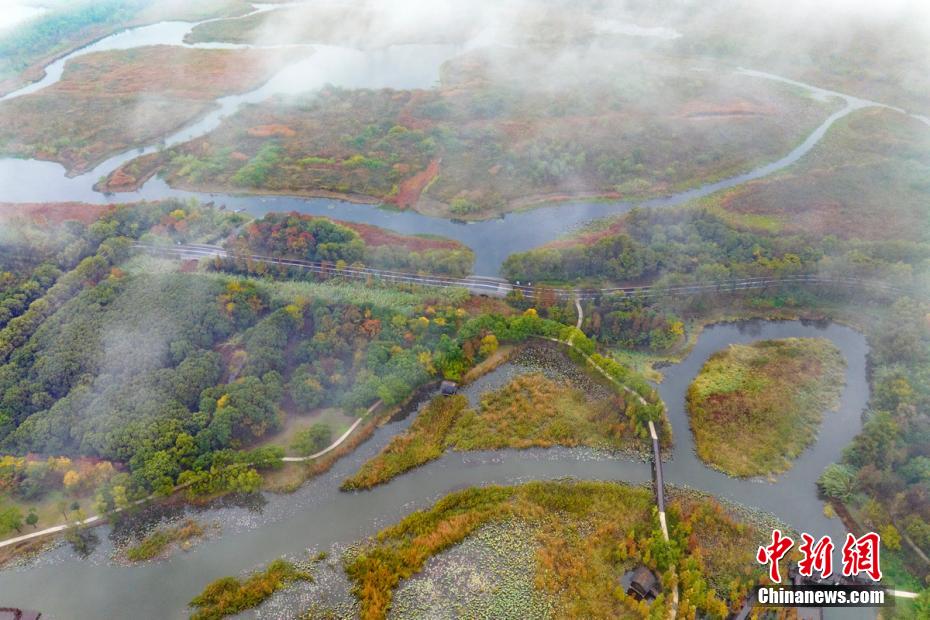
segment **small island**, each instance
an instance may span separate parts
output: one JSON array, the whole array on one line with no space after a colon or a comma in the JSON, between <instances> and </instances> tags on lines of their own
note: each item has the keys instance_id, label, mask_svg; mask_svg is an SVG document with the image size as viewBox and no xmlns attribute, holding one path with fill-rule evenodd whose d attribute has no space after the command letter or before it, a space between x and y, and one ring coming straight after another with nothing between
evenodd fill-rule
<instances>
[{"instance_id":1,"label":"small island","mask_svg":"<svg viewBox=\"0 0 930 620\"><path fill-rule=\"evenodd\" d=\"M749 345L734 345L711 356L688 390L687 401L691 427L694 434L697 454L704 462L730 475L741 477L772 475L789 470L794 459L814 440L824 412L837 408L844 379L845 363L839 350L828 340L817 338L790 338L760 341Z\"/></svg>"},{"instance_id":2,"label":"small island","mask_svg":"<svg viewBox=\"0 0 930 620\"><path fill-rule=\"evenodd\" d=\"M365 463L358 472L343 483L343 490L368 489L442 456L446 450L466 451L563 447L584 447L612 451L635 451L643 449L644 425L651 407L626 391L599 378L575 363L561 350L548 344L527 346L515 359L516 367L528 368L497 389L483 392L477 407L469 407L468 398L462 394L436 397L422 410L406 432L398 435L377 455ZM546 367L533 367L545 360ZM669 439L663 431L663 442Z\"/></svg>"}]
</instances>

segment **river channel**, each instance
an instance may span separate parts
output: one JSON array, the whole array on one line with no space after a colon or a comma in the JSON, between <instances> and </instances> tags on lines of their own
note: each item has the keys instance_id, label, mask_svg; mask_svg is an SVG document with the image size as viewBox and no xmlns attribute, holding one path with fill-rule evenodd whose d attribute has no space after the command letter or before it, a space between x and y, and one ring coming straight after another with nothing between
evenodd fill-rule
<instances>
[{"instance_id":1,"label":"river channel","mask_svg":"<svg viewBox=\"0 0 930 620\"><path fill-rule=\"evenodd\" d=\"M458 240L475 250L475 274L495 277L507 255L537 247L591 221L624 212L637 205L646 208L674 206L772 174L796 162L818 144L835 121L859 109L883 105L758 71L738 70L751 90L754 80L776 80L807 90L813 98L843 103L786 156L739 175L671 195L635 203L626 201L573 201L547 205L489 220L467 224L428 216L411 211L399 212L370 205L327 199L192 192L171 188L162 179L152 178L139 191L108 196L92 190L96 181L127 161L165 146L172 146L209 133L244 104L259 102L273 96L312 92L327 84L348 88L432 88L438 83L441 64L468 49L467 45L396 45L369 50L329 45L308 45L315 53L288 66L255 91L217 99L215 109L202 118L166 137L162 142L115 155L81 176L68 177L63 167L55 162L12 158L0 159L0 202L64 202L109 203L176 198L212 201L259 216L272 211L291 211L377 225L408 234L435 234ZM165 22L118 32L49 65L45 79L4 96L4 100L32 93L59 80L68 59L91 52L154 45L185 45L189 47L253 47L247 45L183 44L183 38L196 24L181 22ZM645 34L667 39L669 33L659 29L655 34L646 28ZM255 5L258 11L270 10L268 5Z\"/></svg>"},{"instance_id":2,"label":"river channel","mask_svg":"<svg viewBox=\"0 0 930 620\"><path fill-rule=\"evenodd\" d=\"M834 324L754 321L712 326L704 331L689 356L681 363L664 369L665 379L658 389L667 405L676 443L665 469L667 484L702 490L729 501L768 512L792 526L818 536L829 534L836 538L845 535L841 521L823 517L823 504L817 497L815 482L825 465L835 461L861 427L861 415L869 396L866 378L867 345L863 336L849 328ZM448 492L469 486L567 478L650 483L650 464L633 458L581 450L560 449L466 453L451 453L371 491L345 493L338 490L340 483L413 421L413 414L379 428L371 438L325 473L289 495L266 494L267 503L258 511L234 507L213 508L194 514L198 520L221 523L222 534L168 560L126 568L108 561L112 548L108 526L97 529L102 543L90 558L81 560L64 544L24 566L0 572L0 601L42 610L51 618L182 618L187 614L185 604L211 580L262 565L282 555L298 557L307 549L329 549L333 543L347 544L363 539L414 510L426 507ZM696 457L684 407L686 389L710 354L730 344L793 336L829 338L840 349L848 364L839 410L827 413L815 443L777 481L737 480L705 467ZM467 388L470 397L501 384L514 370L506 364Z\"/></svg>"}]
</instances>

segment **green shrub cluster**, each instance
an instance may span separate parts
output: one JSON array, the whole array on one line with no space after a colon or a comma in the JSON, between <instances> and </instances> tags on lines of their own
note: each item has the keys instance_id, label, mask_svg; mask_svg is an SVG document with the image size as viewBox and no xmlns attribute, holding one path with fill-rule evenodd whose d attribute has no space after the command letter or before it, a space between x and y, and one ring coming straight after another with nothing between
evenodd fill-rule
<instances>
[{"instance_id":1,"label":"green shrub cluster","mask_svg":"<svg viewBox=\"0 0 930 620\"><path fill-rule=\"evenodd\" d=\"M329 446L332 440L332 431L328 425L320 423L316 423L309 427L298 432L295 436L290 448L302 456L308 456L316 453Z\"/></svg>"}]
</instances>

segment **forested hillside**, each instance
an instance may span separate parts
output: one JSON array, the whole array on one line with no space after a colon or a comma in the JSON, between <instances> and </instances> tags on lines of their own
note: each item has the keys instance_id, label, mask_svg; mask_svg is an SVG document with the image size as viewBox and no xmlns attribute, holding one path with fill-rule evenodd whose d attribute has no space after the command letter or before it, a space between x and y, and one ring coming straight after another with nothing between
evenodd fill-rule
<instances>
[{"instance_id":1,"label":"forested hillside","mask_svg":"<svg viewBox=\"0 0 930 620\"><path fill-rule=\"evenodd\" d=\"M326 219L274 214L249 224L244 216L197 204L169 201L112 208L94 223L69 222L48 229L27 221L10 220L3 253L5 308L8 316L0 336L0 449L12 456L0 466L3 491L17 502L42 501L50 492L96 493L100 508L123 506L132 499L186 484L193 495L256 490L262 481L257 469L280 466L281 447L250 450L280 431L288 419L331 406L356 416L378 401L390 408L436 377L457 378L496 350L498 341L524 340L531 334L559 335L564 326L531 313L511 319L486 315L480 307L465 309L465 290L393 291L313 281L311 273L241 276L210 260L199 266L135 255L133 240L159 244L230 239L231 245L275 255L354 262L369 255L367 240L391 240L471 257L457 245L444 239L405 237L368 226L357 230ZM32 268L28 276L12 276L13 266Z\"/></svg>"}]
</instances>

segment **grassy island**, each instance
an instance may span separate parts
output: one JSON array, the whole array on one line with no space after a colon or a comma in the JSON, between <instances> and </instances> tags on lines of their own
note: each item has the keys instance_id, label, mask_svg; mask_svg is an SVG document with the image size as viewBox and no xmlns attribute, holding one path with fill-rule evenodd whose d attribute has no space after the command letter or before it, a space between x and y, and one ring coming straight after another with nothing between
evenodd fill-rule
<instances>
[{"instance_id":1,"label":"grassy island","mask_svg":"<svg viewBox=\"0 0 930 620\"><path fill-rule=\"evenodd\" d=\"M657 197L743 172L787 152L820 123L834 104L825 105L775 82L703 71L698 77L693 61L668 62L667 58L646 53L589 52L552 63L548 56L528 49L474 51L449 60L441 67L438 88L426 90L382 90L326 88L311 95L277 97L242 107L209 134L133 160L115 172L105 184L114 192L134 188L136 182L158 172L173 188L339 197L362 202L379 202L436 216L478 221L547 202L577 198L638 199ZM622 66L624 81L614 79Z\"/></svg>"},{"instance_id":2,"label":"grassy island","mask_svg":"<svg viewBox=\"0 0 930 620\"><path fill-rule=\"evenodd\" d=\"M529 617L577 618L584 617L638 618L667 617L672 604L668 589L677 581L680 592L678 618L697 614L723 618L739 601L758 579L760 569L752 560L752 551L762 530L736 521L723 507L705 496L676 494L669 507L671 543L664 543L653 513L653 497L648 488L601 482L533 482L521 486L473 488L450 494L429 509L413 513L346 557L346 569L360 603L360 617L369 620L425 609L457 609L465 617ZM644 564L657 574L664 590L652 604L632 600L620 584L625 572Z\"/></svg>"},{"instance_id":3,"label":"grassy island","mask_svg":"<svg viewBox=\"0 0 930 620\"><path fill-rule=\"evenodd\" d=\"M844 378L845 363L838 349L829 341L822 339L791 338L780 340L767 340L748 345L734 345L711 356L689 389L687 402L698 455L707 463L731 475L745 477L780 473L790 468L792 461L813 441L824 412L837 407Z\"/></svg>"},{"instance_id":4,"label":"grassy island","mask_svg":"<svg viewBox=\"0 0 930 620\"><path fill-rule=\"evenodd\" d=\"M573 447L581 446L610 450L634 449L642 444L636 432L635 411L643 405L628 394L610 388L581 371L563 354L546 346L547 352L560 362L557 376L535 371L516 376L500 388L483 394L478 407L470 408L466 396L438 397L426 406L406 432L396 437L375 457L364 464L356 474L344 482L343 489L370 488L440 456L448 449L460 451L562 446Z\"/></svg>"},{"instance_id":5,"label":"grassy island","mask_svg":"<svg viewBox=\"0 0 930 620\"><path fill-rule=\"evenodd\" d=\"M276 559L263 571L254 573L243 580L232 577L223 577L209 584L190 604L197 610L190 616L195 620L217 620L258 606L276 592L297 581L313 581L309 572L284 559Z\"/></svg>"},{"instance_id":6,"label":"grassy island","mask_svg":"<svg viewBox=\"0 0 930 620\"><path fill-rule=\"evenodd\" d=\"M159 528L149 534L137 543L127 548L125 552L127 559L132 562L140 562L161 557L166 553L173 544L184 550L189 549L197 539L203 538L207 532L205 528L193 519L186 519L182 523L168 527Z\"/></svg>"}]
</instances>

